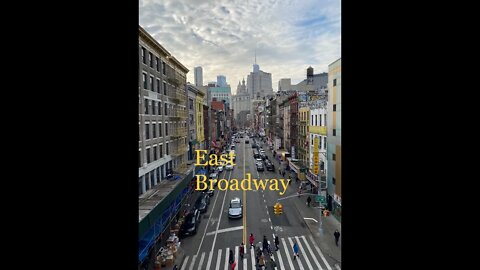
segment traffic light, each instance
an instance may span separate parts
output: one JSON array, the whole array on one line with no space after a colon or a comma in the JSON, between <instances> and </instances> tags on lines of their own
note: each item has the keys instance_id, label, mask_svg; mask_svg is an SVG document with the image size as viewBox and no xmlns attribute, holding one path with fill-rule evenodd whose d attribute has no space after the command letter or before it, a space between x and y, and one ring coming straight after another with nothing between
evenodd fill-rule
<instances>
[{"instance_id":1,"label":"traffic light","mask_svg":"<svg viewBox=\"0 0 480 270\"><path fill-rule=\"evenodd\" d=\"M283 206L279 203L277 202L274 206L274 214L277 215L282 214L283 212Z\"/></svg>"}]
</instances>

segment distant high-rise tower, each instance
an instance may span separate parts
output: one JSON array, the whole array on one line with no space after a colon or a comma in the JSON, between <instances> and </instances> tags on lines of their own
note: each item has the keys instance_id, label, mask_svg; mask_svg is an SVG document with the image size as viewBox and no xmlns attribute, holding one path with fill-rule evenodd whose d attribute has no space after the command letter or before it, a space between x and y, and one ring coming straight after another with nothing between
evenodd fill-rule
<instances>
[{"instance_id":1,"label":"distant high-rise tower","mask_svg":"<svg viewBox=\"0 0 480 270\"><path fill-rule=\"evenodd\" d=\"M222 87L227 87L226 77L223 75L218 75L217 78L217 86Z\"/></svg>"},{"instance_id":2,"label":"distant high-rise tower","mask_svg":"<svg viewBox=\"0 0 480 270\"><path fill-rule=\"evenodd\" d=\"M194 74L195 86L199 87L202 86L203 86L203 70L201 66L199 66L194 68Z\"/></svg>"},{"instance_id":3,"label":"distant high-rise tower","mask_svg":"<svg viewBox=\"0 0 480 270\"><path fill-rule=\"evenodd\" d=\"M254 73L258 73L259 71L259 66L256 62L256 49L255 51L255 62L253 66L253 71Z\"/></svg>"}]
</instances>

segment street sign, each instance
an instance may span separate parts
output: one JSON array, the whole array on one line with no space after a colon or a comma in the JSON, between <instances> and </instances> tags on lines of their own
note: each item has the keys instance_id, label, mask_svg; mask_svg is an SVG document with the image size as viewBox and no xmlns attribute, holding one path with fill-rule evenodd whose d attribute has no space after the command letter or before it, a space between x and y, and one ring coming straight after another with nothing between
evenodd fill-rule
<instances>
[{"instance_id":1,"label":"street sign","mask_svg":"<svg viewBox=\"0 0 480 270\"><path fill-rule=\"evenodd\" d=\"M323 204L325 203L325 196L324 196L319 195L315 196L315 201Z\"/></svg>"}]
</instances>

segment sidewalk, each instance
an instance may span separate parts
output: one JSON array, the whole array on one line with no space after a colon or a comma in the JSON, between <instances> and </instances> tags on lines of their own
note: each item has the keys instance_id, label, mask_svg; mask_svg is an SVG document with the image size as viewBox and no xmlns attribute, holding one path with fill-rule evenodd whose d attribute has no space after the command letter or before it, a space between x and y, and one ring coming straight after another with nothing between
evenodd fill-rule
<instances>
[{"instance_id":1,"label":"sidewalk","mask_svg":"<svg viewBox=\"0 0 480 270\"><path fill-rule=\"evenodd\" d=\"M304 220L307 227L319 245L320 249L324 255L329 257L341 266L341 244L342 240L341 223L332 214L326 217L322 216L319 208L309 207L306 204L307 197L303 195L301 200L293 200L293 204L301 214L304 217L311 217L318 221L318 223L312 220ZM270 160L275 160L273 157L273 151L269 149L267 144L262 143L261 145L266 152ZM334 232L337 228L340 233L340 237L338 247L335 244ZM300 184L292 180L289 189L298 190ZM275 174L279 175L278 170L278 162L276 162Z\"/></svg>"}]
</instances>

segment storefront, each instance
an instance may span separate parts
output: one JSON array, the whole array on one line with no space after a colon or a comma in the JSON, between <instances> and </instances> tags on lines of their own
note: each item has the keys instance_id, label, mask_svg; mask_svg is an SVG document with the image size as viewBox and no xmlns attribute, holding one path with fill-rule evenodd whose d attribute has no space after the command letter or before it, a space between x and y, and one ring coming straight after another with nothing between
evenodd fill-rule
<instances>
[{"instance_id":1,"label":"storefront","mask_svg":"<svg viewBox=\"0 0 480 270\"><path fill-rule=\"evenodd\" d=\"M336 194L334 194L333 210L332 213L337 219L337 220L341 222L341 197Z\"/></svg>"}]
</instances>

